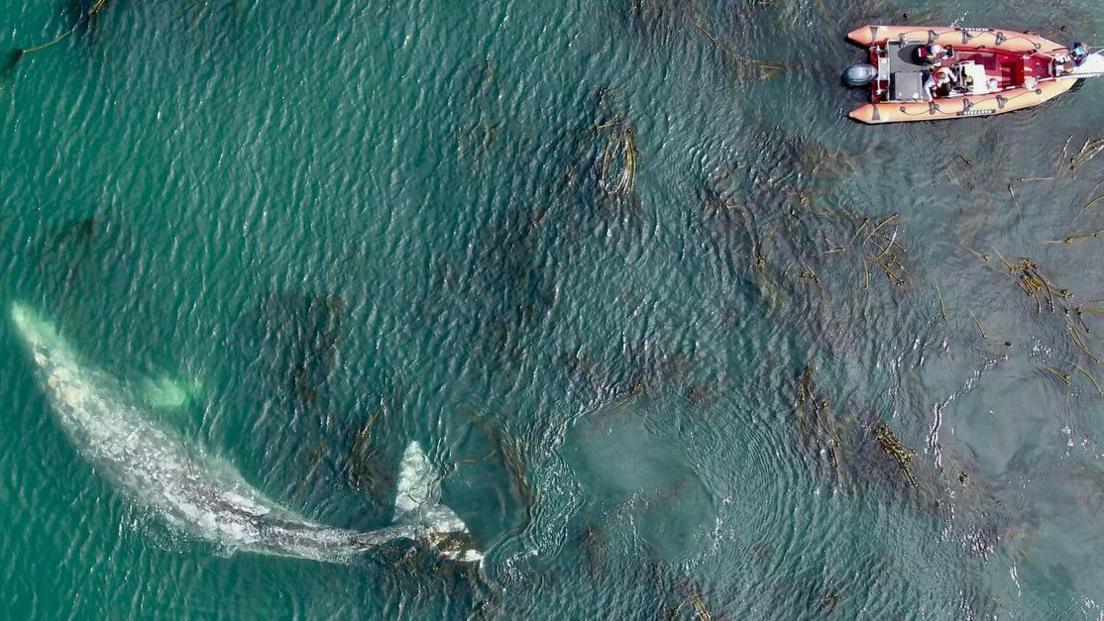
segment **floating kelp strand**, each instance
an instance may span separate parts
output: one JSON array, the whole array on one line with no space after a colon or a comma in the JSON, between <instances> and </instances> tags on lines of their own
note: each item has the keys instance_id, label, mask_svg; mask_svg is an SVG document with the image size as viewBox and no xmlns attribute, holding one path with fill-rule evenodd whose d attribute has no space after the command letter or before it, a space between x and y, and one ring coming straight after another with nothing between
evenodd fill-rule
<instances>
[{"instance_id":1,"label":"floating kelp strand","mask_svg":"<svg viewBox=\"0 0 1104 621\"><path fill-rule=\"evenodd\" d=\"M1007 189L1011 197L1012 202L1016 206L1021 217L1023 216L1023 206L1019 201L1016 194L1012 184L1010 182L1007 186Z\"/></svg>"},{"instance_id":2,"label":"floating kelp strand","mask_svg":"<svg viewBox=\"0 0 1104 621\"><path fill-rule=\"evenodd\" d=\"M1088 379L1096 389L1100 396L1104 397L1104 389L1093 375L1088 371L1079 365L1074 365L1074 368Z\"/></svg>"},{"instance_id":3,"label":"floating kelp strand","mask_svg":"<svg viewBox=\"0 0 1104 621\"><path fill-rule=\"evenodd\" d=\"M1071 338L1077 348L1095 363L1100 364L1101 362L1091 351L1084 339L1085 334L1082 331L1082 329L1075 325L1070 325L1070 332Z\"/></svg>"},{"instance_id":4,"label":"floating kelp strand","mask_svg":"<svg viewBox=\"0 0 1104 621\"><path fill-rule=\"evenodd\" d=\"M737 52L710 28L708 17L696 2L684 0L628 0L628 21L630 25L650 38L663 44L669 44L673 34L684 31L687 24L693 26L704 39L727 60L733 62L739 74L759 79L769 79L774 77L786 68L782 64L753 59L747 57Z\"/></svg>"},{"instance_id":5,"label":"floating kelp strand","mask_svg":"<svg viewBox=\"0 0 1104 621\"><path fill-rule=\"evenodd\" d=\"M801 261L802 270L799 274L799 278L811 281L819 287L820 285L820 281L815 271L803 261Z\"/></svg>"},{"instance_id":6,"label":"floating kelp strand","mask_svg":"<svg viewBox=\"0 0 1104 621\"><path fill-rule=\"evenodd\" d=\"M836 244L832 239L828 237L827 233L823 233L823 237L825 244L829 247L825 250L821 251L821 254L834 254L846 252L849 249L845 246Z\"/></svg>"},{"instance_id":7,"label":"floating kelp strand","mask_svg":"<svg viewBox=\"0 0 1104 621\"><path fill-rule=\"evenodd\" d=\"M989 340L981 325L980 322L976 316L972 316L973 321L979 333L983 340Z\"/></svg>"},{"instance_id":8,"label":"floating kelp strand","mask_svg":"<svg viewBox=\"0 0 1104 621\"><path fill-rule=\"evenodd\" d=\"M1071 377L1069 374L1050 366L1044 365L1041 368L1057 379L1066 386L1070 385Z\"/></svg>"},{"instance_id":9,"label":"floating kelp strand","mask_svg":"<svg viewBox=\"0 0 1104 621\"><path fill-rule=\"evenodd\" d=\"M985 265L991 269L993 269L992 265L989 262L992 257L988 254L984 254L977 251L967 246L963 245L961 247L969 252L982 261Z\"/></svg>"},{"instance_id":10,"label":"floating kelp strand","mask_svg":"<svg viewBox=\"0 0 1104 621\"><path fill-rule=\"evenodd\" d=\"M828 615L833 614L841 601L841 597L835 593L830 593L819 600L823 614Z\"/></svg>"},{"instance_id":11,"label":"floating kelp strand","mask_svg":"<svg viewBox=\"0 0 1104 621\"><path fill-rule=\"evenodd\" d=\"M1081 242L1093 239L1097 239L1104 235L1104 229L1100 229L1090 233L1071 235L1059 240L1049 240L1044 243L1050 244L1062 244L1067 245ZM1096 200L1104 200L1104 196L1103 196Z\"/></svg>"},{"instance_id":12,"label":"floating kelp strand","mask_svg":"<svg viewBox=\"0 0 1104 621\"><path fill-rule=\"evenodd\" d=\"M1060 152L1055 166L1056 170L1056 176L1062 172L1063 164L1065 163L1069 146L1072 140L1073 136L1069 135L1064 143Z\"/></svg>"},{"instance_id":13,"label":"floating kelp strand","mask_svg":"<svg viewBox=\"0 0 1104 621\"><path fill-rule=\"evenodd\" d=\"M1091 199L1082 206L1077 215L1083 214L1084 212L1098 204L1102 201L1104 201L1104 195L1101 195Z\"/></svg>"},{"instance_id":14,"label":"floating kelp strand","mask_svg":"<svg viewBox=\"0 0 1104 621\"><path fill-rule=\"evenodd\" d=\"M1087 195L1089 198L1075 216L1075 219L1081 215L1090 208L1094 206L1099 202L1099 198L1093 198L1095 197L1099 197L1098 192L1104 185L1104 178L1095 184L1092 189Z\"/></svg>"},{"instance_id":15,"label":"floating kelp strand","mask_svg":"<svg viewBox=\"0 0 1104 621\"><path fill-rule=\"evenodd\" d=\"M693 24L712 46L732 61L736 63L737 69L759 79L772 79L785 70L785 66L780 63L775 63L759 60L751 59L740 54L718 38L706 25L703 17L699 12Z\"/></svg>"},{"instance_id":16,"label":"floating kelp strand","mask_svg":"<svg viewBox=\"0 0 1104 621\"><path fill-rule=\"evenodd\" d=\"M898 239L898 235L900 219L898 214L894 213L884 219L867 234L863 243L864 248L873 247L874 251L864 251L864 289L869 288L869 275L865 259L869 258L870 263L882 269L883 273L890 282L898 286L906 284L904 276L904 267L900 259L908 250ZM890 234L883 233L882 229L891 224L894 228ZM864 225L870 220L864 220Z\"/></svg>"},{"instance_id":17,"label":"floating kelp strand","mask_svg":"<svg viewBox=\"0 0 1104 621\"><path fill-rule=\"evenodd\" d=\"M890 223L899 221L899 214L894 213L884 219L877 225L875 227L867 237L864 243L868 243L884 227Z\"/></svg>"},{"instance_id":18,"label":"floating kelp strand","mask_svg":"<svg viewBox=\"0 0 1104 621\"><path fill-rule=\"evenodd\" d=\"M593 134L606 137L603 145L599 149L597 159L597 183L599 191L607 197L631 197L634 193L637 174L639 151L636 145L636 136L628 115L618 102L617 91L612 88L603 88L598 93L598 113L599 119L592 127Z\"/></svg>"},{"instance_id":19,"label":"floating kelp strand","mask_svg":"<svg viewBox=\"0 0 1104 621\"><path fill-rule=\"evenodd\" d=\"M86 13L68 30L64 32L49 42L28 48L23 48L15 50L11 63L13 65L27 55L45 50L64 40L74 33L81 26L93 23L97 17L109 6L111 0L95 0Z\"/></svg>"}]
</instances>

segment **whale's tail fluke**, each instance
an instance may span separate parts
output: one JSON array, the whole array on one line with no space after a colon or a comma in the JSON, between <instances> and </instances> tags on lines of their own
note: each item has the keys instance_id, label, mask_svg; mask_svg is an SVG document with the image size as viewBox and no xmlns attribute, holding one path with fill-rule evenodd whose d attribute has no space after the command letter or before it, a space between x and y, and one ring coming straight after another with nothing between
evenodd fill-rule
<instances>
[{"instance_id":1,"label":"whale's tail fluke","mask_svg":"<svg viewBox=\"0 0 1104 621\"><path fill-rule=\"evenodd\" d=\"M484 556L474 545L474 541L465 523L451 508L439 503L439 482L423 450L417 442L411 442L406 448L400 465L394 519L398 522L408 522L416 525L429 544L442 556L460 562L480 562Z\"/></svg>"}]
</instances>

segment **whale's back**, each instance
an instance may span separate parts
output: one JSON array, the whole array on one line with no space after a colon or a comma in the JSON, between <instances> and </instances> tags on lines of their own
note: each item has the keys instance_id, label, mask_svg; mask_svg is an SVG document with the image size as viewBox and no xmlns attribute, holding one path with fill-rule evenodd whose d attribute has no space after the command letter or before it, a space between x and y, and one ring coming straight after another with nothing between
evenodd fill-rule
<instances>
[{"instance_id":1,"label":"whale's back","mask_svg":"<svg viewBox=\"0 0 1104 621\"><path fill-rule=\"evenodd\" d=\"M27 344L58 419L80 453L96 465L99 472L114 483L136 503L161 514L168 523L228 548L340 562L375 545L400 538L425 540L447 557L465 561L479 561L482 557L465 538L448 535L467 534L467 526L451 509L434 503L437 489L429 461L415 442L408 446L400 468L400 489L395 512L403 517L403 523L368 533L328 527L311 522L271 500L246 481L237 470L196 446L188 446L178 433L155 422L114 381L94 368L84 367L55 328L18 303L12 307L12 319Z\"/></svg>"}]
</instances>

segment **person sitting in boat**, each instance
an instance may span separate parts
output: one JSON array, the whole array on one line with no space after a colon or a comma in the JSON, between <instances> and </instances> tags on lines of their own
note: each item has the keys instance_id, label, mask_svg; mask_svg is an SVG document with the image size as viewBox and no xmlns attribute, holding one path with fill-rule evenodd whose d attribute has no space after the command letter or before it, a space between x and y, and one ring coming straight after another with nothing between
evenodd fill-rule
<instances>
[{"instance_id":1,"label":"person sitting in boat","mask_svg":"<svg viewBox=\"0 0 1104 621\"><path fill-rule=\"evenodd\" d=\"M945 67L941 67L931 71L924 84L924 88L931 98L947 97L951 94L952 85L957 83L958 79L950 68Z\"/></svg>"},{"instance_id":2,"label":"person sitting in boat","mask_svg":"<svg viewBox=\"0 0 1104 621\"><path fill-rule=\"evenodd\" d=\"M1058 54L1055 58L1055 68L1058 75L1067 75L1073 73L1076 68L1081 66L1089 56L1088 49L1081 43L1075 43L1066 51Z\"/></svg>"},{"instance_id":3,"label":"person sitting in boat","mask_svg":"<svg viewBox=\"0 0 1104 621\"><path fill-rule=\"evenodd\" d=\"M1080 66L1087 58L1089 54L1087 48L1081 43L1078 42L1073 44L1070 50L1070 55L1075 66Z\"/></svg>"},{"instance_id":4,"label":"person sitting in boat","mask_svg":"<svg viewBox=\"0 0 1104 621\"><path fill-rule=\"evenodd\" d=\"M945 48L938 44L934 44L927 45L922 45L917 48L916 54L918 64L924 65L929 67L940 66L942 62L951 56L954 52L949 48Z\"/></svg>"}]
</instances>

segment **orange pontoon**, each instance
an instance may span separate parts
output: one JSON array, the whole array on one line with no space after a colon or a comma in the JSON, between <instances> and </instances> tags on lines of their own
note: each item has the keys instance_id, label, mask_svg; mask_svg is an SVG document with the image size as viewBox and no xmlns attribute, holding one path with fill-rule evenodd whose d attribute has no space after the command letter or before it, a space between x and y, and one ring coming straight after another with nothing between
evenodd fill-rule
<instances>
[{"instance_id":1,"label":"orange pontoon","mask_svg":"<svg viewBox=\"0 0 1104 621\"><path fill-rule=\"evenodd\" d=\"M853 67L864 74L870 88L870 102L854 109L849 117L870 124L949 119L994 115L1039 105L1071 89L1079 79L1104 73L1104 56L1089 53L1078 45L1074 50L1036 35L996 29L877 25L861 27L847 34L850 42L869 48L870 64ZM934 61L920 60L919 55L934 45L945 50L946 56ZM931 76L933 71L941 72L948 81L935 89Z\"/></svg>"}]
</instances>

